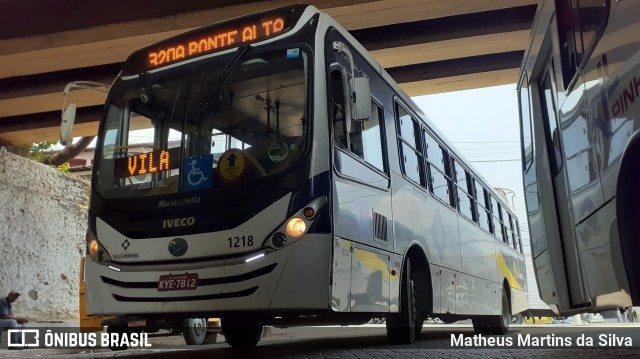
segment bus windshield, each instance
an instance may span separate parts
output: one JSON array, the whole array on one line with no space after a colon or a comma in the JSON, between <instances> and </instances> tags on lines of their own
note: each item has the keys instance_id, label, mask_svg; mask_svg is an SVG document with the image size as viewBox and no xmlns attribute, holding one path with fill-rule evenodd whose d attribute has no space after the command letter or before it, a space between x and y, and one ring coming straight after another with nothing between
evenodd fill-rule
<instances>
[{"instance_id":1,"label":"bus windshield","mask_svg":"<svg viewBox=\"0 0 640 359\"><path fill-rule=\"evenodd\" d=\"M95 183L97 192L103 197L112 198L151 196L183 192L221 189L252 183L282 172L291 167L305 153L308 122L308 83L309 65L308 54L300 46L264 51L251 50L183 66L119 79L114 85L110 94L96 158Z\"/></svg>"}]
</instances>

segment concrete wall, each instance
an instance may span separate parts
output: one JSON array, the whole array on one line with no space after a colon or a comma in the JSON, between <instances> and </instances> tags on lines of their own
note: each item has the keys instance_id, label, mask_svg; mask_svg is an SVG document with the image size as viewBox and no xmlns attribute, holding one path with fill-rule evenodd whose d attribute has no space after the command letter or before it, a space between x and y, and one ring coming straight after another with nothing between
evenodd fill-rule
<instances>
[{"instance_id":1,"label":"concrete wall","mask_svg":"<svg viewBox=\"0 0 640 359\"><path fill-rule=\"evenodd\" d=\"M89 183L41 164L4 151L0 147L0 296L5 296L11 289L19 291L22 295L13 305L14 315L27 317L33 320L70 319L78 317L79 266L81 257L84 253L84 238L86 231Z\"/></svg>"}]
</instances>

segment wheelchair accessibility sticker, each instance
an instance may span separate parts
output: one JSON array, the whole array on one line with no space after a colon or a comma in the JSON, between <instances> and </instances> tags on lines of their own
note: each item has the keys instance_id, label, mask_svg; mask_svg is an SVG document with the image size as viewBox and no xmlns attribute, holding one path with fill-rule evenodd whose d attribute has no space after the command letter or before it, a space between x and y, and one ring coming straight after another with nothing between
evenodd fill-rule
<instances>
[{"instance_id":1,"label":"wheelchair accessibility sticker","mask_svg":"<svg viewBox=\"0 0 640 359\"><path fill-rule=\"evenodd\" d=\"M230 149L221 156L218 162L218 172L222 179L227 180L234 180L242 176L244 172L245 168L245 162L242 150L236 149Z\"/></svg>"},{"instance_id":2,"label":"wheelchair accessibility sticker","mask_svg":"<svg viewBox=\"0 0 640 359\"><path fill-rule=\"evenodd\" d=\"M186 158L182 169L183 187L183 191L192 191L211 188L212 184L212 179L213 155L207 155L205 156L197 156Z\"/></svg>"}]
</instances>

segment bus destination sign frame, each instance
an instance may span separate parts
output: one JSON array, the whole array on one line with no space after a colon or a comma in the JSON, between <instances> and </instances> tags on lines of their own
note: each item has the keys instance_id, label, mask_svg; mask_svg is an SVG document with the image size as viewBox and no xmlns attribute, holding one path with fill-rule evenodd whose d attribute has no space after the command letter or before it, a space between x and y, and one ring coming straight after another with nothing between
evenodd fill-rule
<instances>
[{"instance_id":1,"label":"bus destination sign frame","mask_svg":"<svg viewBox=\"0 0 640 359\"><path fill-rule=\"evenodd\" d=\"M129 56L123 71L123 75L131 75L147 71L230 48L242 46L282 34L293 28L306 6L293 6L288 8L263 12L252 16L239 18L205 27L174 37L138 51Z\"/></svg>"}]
</instances>

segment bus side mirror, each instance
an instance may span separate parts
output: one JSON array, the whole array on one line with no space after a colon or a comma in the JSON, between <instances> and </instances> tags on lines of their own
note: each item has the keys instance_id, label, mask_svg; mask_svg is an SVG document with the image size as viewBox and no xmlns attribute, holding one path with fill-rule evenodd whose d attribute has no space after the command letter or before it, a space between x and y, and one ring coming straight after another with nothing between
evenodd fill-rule
<instances>
[{"instance_id":1,"label":"bus side mirror","mask_svg":"<svg viewBox=\"0 0 640 359\"><path fill-rule=\"evenodd\" d=\"M351 93L351 121L364 121L369 119L371 114L371 93L368 78L364 77L355 78L355 66L352 54L347 46L343 43L339 41L333 41L333 50L345 56L349 62L351 78L350 77Z\"/></svg>"},{"instance_id":2,"label":"bus side mirror","mask_svg":"<svg viewBox=\"0 0 640 359\"><path fill-rule=\"evenodd\" d=\"M362 121L369 120L371 116L371 93L368 78L364 77L354 78L352 93L352 121Z\"/></svg>"},{"instance_id":3,"label":"bus side mirror","mask_svg":"<svg viewBox=\"0 0 640 359\"><path fill-rule=\"evenodd\" d=\"M67 84L64 89L63 93L62 118L60 132L60 141L62 145L66 145L71 139L71 131L75 121L77 105L74 103L69 104L69 106L66 106L67 96L72 89L95 89L99 91L107 93L110 87L111 86L100 83L89 81L75 81Z\"/></svg>"},{"instance_id":4,"label":"bus side mirror","mask_svg":"<svg viewBox=\"0 0 640 359\"><path fill-rule=\"evenodd\" d=\"M60 141L62 145L66 145L72 139L71 134L75 119L77 106L75 103L72 103L63 111L61 124L60 129Z\"/></svg>"}]
</instances>

